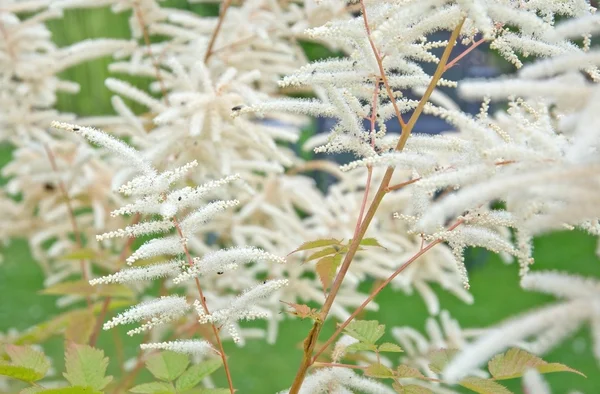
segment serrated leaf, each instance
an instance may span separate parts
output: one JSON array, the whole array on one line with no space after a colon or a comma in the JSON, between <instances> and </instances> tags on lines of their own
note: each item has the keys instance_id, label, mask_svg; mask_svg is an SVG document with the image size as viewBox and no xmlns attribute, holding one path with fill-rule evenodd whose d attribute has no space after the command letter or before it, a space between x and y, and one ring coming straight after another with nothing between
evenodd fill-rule
<instances>
[{"instance_id":1,"label":"serrated leaf","mask_svg":"<svg viewBox=\"0 0 600 394\"><path fill-rule=\"evenodd\" d=\"M384 335L385 329L385 325L381 325L378 321L374 320L367 321L365 320L354 320L344 329L345 333L361 342L369 343L373 344Z\"/></svg>"},{"instance_id":2,"label":"serrated leaf","mask_svg":"<svg viewBox=\"0 0 600 394\"><path fill-rule=\"evenodd\" d=\"M365 239L361 240L360 245L365 246L373 246L380 247L386 249L374 238L363 238Z\"/></svg>"},{"instance_id":3,"label":"serrated leaf","mask_svg":"<svg viewBox=\"0 0 600 394\"><path fill-rule=\"evenodd\" d=\"M378 378L395 378L392 370L384 365L379 363L375 363L368 366L364 371L365 375L368 376Z\"/></svg>"},{"instance_id":4,"label":"serrated leaf","mask_svg":"<svg viewBox=\"0 0 600 394\"><path fill-rule=\"evenodd\" d=\"M187 355L170 351L163 351L149 357L146 362L146 366L148 369L157 379L165 381L173 381L183 373L189 364L189 358Z\"/></svg>"},{"instance_id":5,"label":"serrated leaf","mask_svg":"<svg viewBox=\"0 0 600 394\"><path fill-rule=\"evenodd\" d=\"M440 349L432 351L428 355L430 362L429 367L432 372L440 374L444 368L448 363L456 354L459 351L455 349Z\"/></svg>"},{"instance_id":6,"label":"serrated leaf","mask_svg":"<svg viewBox=\"0 0 600 394\"><path fill-rule=\"evenodd\" d=\"M40 292L41 294L52 295L86 295L93 294L95 291L94 287L89 284L88 281L80 280L76 280L78 281L61 282L46 288Z\"/></svg>"},{"instance_id":7,"label":"serrated leaf","mask_svg":"<svg viewBox=\"0 0 600 394\"><path fill-rule=\"evenodd\" d=\"M19 345L32 344L38 344L44 342L49 338L62 332L63 328L67 327L69 321L73 315L81 311L81 309L63 313L47 321L32 327L26 331L14 340L14 343ZM123 308L131 305L132 302L120 300L111 300L108 310L122 309ZM93 312L98 314L103 307L103 302L96 302L93 307Z\"/></svg>"},{"instance_id":8,"label":"serrated leaf","mask_svg":"<svg viewBox=\"0 0 600 394\"><path fill-rule=\"evenodd\" d=\"M346 352L367 351L373 351L377 350L377 346L373 344L365 343L361 342L357 342L350 345L346 347Z\"/></svg>"},{"instance_id":9,"label":"serrated leaf","mask_svg":"<svg viewBox=\"0 0 600 394\"><path fill-rule=\"evenodd\" d=\"M403 349L399 346L395 344L387 342L386 342L382 344L381 344L378 349L381 352L403 352Z\"/></svg>"},{"instance_id":10,"label":"serrated leaf","mask_svg":"<svg viewBox=\"0 0 600 394\"><path fill-rule=\"evenodd\" d=\"M495 356L488 362L488 368L492 376L497 380L510 379L520 377L524 374L527 369L532 368L543 374L555 372L572 372L584 376L581 372L559 363L549 363L538 357L524 350L517 348L512 348L504 353Z\"/></svg>"},{"instance_id":11,"label":"serrated leaf","mask_svg":"<svg viewBox=\"0 0 600 394\"><path fill-rule=\"evenodd\" d=\"M177 390L181 390L181 391L190 389L197 385L201 381L206 377L214 372L219 369L222 365L222 360L218 359L211 359L191 366L177 379L176 386Z\"/></svg>"},{"instance_id":12,"label":"serrated leaf","mask_svg":"<svg viewBox=\"0 0 600 394\"><path fill-rule=\"evenodd\" d=\"M176 393L176 391L170 383L162 382L152 382L138 385L133 387L129 391L133 393L150 394L165 394Z\"/></svg>"},{"instance_id":13,"label":"serrated leaf","mask_svg":"<svg viewBox=\"0 0 600 394\"><path fill-rule=\"evenodd\" d=\"M289 306L295 310L288 312L303 319L309 317L314 320L320 319L319 312L315 309L303 304L299 304L284 302L286 301L280 301Z\"/></svg>"},{"instance_id":14,"label":"serrated leaf","mask_svg":"<svg viewBox=\"0 0 600 394\"><path fill-rule=\"evenodd\" d=\"M485 379L477 377L468 377L459 382L459 386L460 385L473 391L480 394L513 394L510 390L498 383L490 379Z\"/></svg>"},{"instance_id":15,"label":"serrated leaf","mask_svg":"<svg viewBox=\"0 0 600 394\"><path fill-rule=\"evenodd\" d=\"M425 378L425 377L418 369L402 364L397 367L396 372L396 376L400 378Z\"/></svg>"},{"instance_id":16,"label":"serrated leaf","mask_svg":"<svg viewBox=\"0 0 600 394\"><path fill-rule=\"evenodd\" d=\"M71 343L67 348L65 359L66 372L62 375L74 386L90 387L96 390L101 390L112 381L112 376L105 376L106 369L108 364L108 358L104 357L104 353L102 350L93 348L87 345L80 345Z\"/></svg>"},{"instance_id":17,"label":"serrated leaf","mask_svg":"<svg viewBox=\"0 0 600 394\"><path fill-rule=\"evenodd\" d=\"M395 381L392 385L392 386L395 391L400 394L431 394L434 392L433 391L424 387L416 385L402 385L396 382Z\"/></svg>"},{"instance_id":18,"label":"serrated leaf","mask_svg":"<svg viewBox=\"0 0 600 394\"><path fill-rule=\"evenodd\" d=\"M51 364L43 353L28 346L20 346L9 344L4 347L6 352L10 357L13 365L21 366L32 369L43 376L45 376Z\"/></svg>"},{"instance_id":19,"label":"serrated leaf","mask_svg":"<svg viewBox=\"0 0 600 394\"><path fill-rule=\"evenodd\" d=\"M337 269L341 262L342 255L338 254L337 255L322 257L317 263L315 269L323 286L323 289L328 289L332 282L335 277Z\"/></svg>"},{"instance_id":20,"label":"serrated leaf","mask_svg":"<svg viewBox=\"0 0 600 394\"><path fill-rule=\"evenodd\" d=\"M338 248L333 247L330 247L323 249L314 253L309 256L308 257L305 262L307 262L326 256L338 253L340 249Z\"/></svg>"},{"instance_id":21,"label":"serrated leaf","mask_svg":"<svg viewBox=\"0 0 600 394\"><path fill-rule=\"evenodd\" d=\"M0 375L8 376L9 377L27 382L34 382L43 378L45 376L34 369L16 365L10 364L0 364Z\"/></svg>"},{"instance_id":22,"label":"serrated leaf","mask_svg":"<svg viewBox=\"0 0 600 394\"><path fill-rule=\"evenodd\" d=\"M80 344L85 344L89 342L89 339L94 329L96 322L96 318L92 310L87 309L79 311L69 318L67 327L65 331L65 337L68 341Z\"/></svg>"},{"instance_id":23,"label":"serrated leaf","mask_svg":"<svg viewBox=\"0 0 600 394\"><path fill-rule=\"evenodd\" d=\"M51 389L43 389L40 391L34 393L53 394L104 394L100 391L96 390L91 387L75 386L67 387Z\"/></svg>"},{"instance_id":24,"label":"serrated leaf","mask_svg":"<svg viewBox=\"0 0 600 394\"><path fill-rule=\"evenodd\" d=\"M83 249L78 249L65 255L61 257L61 259L68 260L87 260L94 259L96 256L96 252L94 249L88 248L81 248Z\"/></svg>"},{"instance_id":25,"label":"serrated leaf","mask_svg":"<svg viewBox=\"0 0 600 394\"><path fill-rule=\"evenodd\" d=\"M299 246L298 248L288 254L292 254L296 252L306 250L322 247L334 245L340 245L340 241L335 239L318 239L320 240L310 241L306 242Z\"/></svg>"}]
</instances>

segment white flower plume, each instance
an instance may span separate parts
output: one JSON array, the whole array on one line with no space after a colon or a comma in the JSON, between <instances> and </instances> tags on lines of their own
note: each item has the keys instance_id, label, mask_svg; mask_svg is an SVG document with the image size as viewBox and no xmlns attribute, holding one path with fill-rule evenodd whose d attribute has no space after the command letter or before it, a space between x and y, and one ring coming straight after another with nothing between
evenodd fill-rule
<instances>
[{"instance_id":1,"label":"white flower plume","mask_svg":"<svg viewBox=\"0 0 600 394\"><path fill-rule=\"evenodd\" d=\"M219 354L207 340L178 340L174 341L157 343L144 343L140 345L141 348L146 350L153 349L167 350L197 356L204 356L210 354Z\"/></svg>"},{"instance_id":2,"label":"white flower plume","mask_svg":"<svg viewBox=\"0 0 600 394\"><path fill-rule=\"evenodd\" d=\"M271 314L268 310L262 309L256 305L259 300L268 298L281 288L288 284L288 280L273 280L265 282L247 290L232 301L230 305L226 308L219 309L207 314L202 304L196 300L194 304L199 317L199 322L203 324L207 323L224 325L235 342L239 342L240 338L235 327L232 323L239 320L250 320L270 318Z\"/></svg>"},{"instance_id":3,"label":"white flower plume","mask_svg":"<svg viewBox=\"0 0 600 394\"><path fill-rule=\"evenodd\" d=\"M118 315L104 324L103 329L107 330L119 325L142 321L147 321L137 328L127 332L128 336L148 330L160 324L167 323L184 315L192 307L184 297L176 296L165 296L157 299L144 302L137 305Z\"/></svg>"}]
</instances>

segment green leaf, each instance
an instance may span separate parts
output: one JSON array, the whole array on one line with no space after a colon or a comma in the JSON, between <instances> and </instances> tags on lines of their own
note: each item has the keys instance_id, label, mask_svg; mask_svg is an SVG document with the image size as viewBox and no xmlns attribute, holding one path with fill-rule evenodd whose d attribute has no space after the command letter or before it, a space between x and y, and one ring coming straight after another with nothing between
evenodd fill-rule
<instances>
[{"instance_id":1,"label":"green leaf","mask_svg":"<svg viewBox=\"0 0 600 394\"><path fill-rule=\"evenodd\" d=\"M336 274L337 269L341 262L342 254L336 254L338 255L328 256L324 257L318 261L315 268L324 289L329 288Z\"/></svg>"},{"instance_id":2,"label":"green leaf","mask_svg":"<svg viewBox=\"0 0 600 394\"><path fill-rule=\"evenodd\" d=\"M328 248L323 249L314 253L309 256L305 262L308 262L328 255L335 254L339 252L339 248L332 247L328 247Z\"/></svg>"},{"instance_id":3,"label":"green leaf","mask_svg":"<svg viewBox=\"0 0 600 394\"><path fill-rule=\"evenodd\" d=\"M97 390L101 390L112 381L112 376L104 377L108 363L108 358L104 357L104 351L93 348L87 345L80 345L72 343L67 347L65 359L66 372L62 375L74 386L90 387Z\"/></svg>"},{"instance_id":4,"label":"green leaf","mask_svg":"<svg viewBox=\"0 0 600 394\"><path fill-rule=\"evenodd\" d=\"M60 333L67 327L71 318L78 313L79 313L84 309L80 309L63 313L49 320L32 327L15 339L14 343L19 345L32 344L38 344L45 341L51 337ZM131 302L122 300L111 300L108 310L122 309L123 308L131 305ZM96 314L100 312L103 308L103 302L96 302L93 307L93 312Z\"/></svg>"},{"instance_id":5,"label":"green leaf","mask_svg":"<svg viewBox=\"0 0 600 394\"><path fill-rule=\"evenodd\" d=\"M346 347L346 352L368 351L375 351L377 350L377 346L373 344L370 344L361 342L357 342L350 345Z\"/></svg>"},{"instance_id":6,"label":"green leaf","mask_svg":"<svg viewBox=\"0 0 600 394\"><path fill-rule=\"evenodd\" d=\"M365 375L372 377L381 378L394 378L394 375L392 370L384 365L379 363L375 363L368 366L364 371Z\"/></svg>"},{"instance_id":7,"label":"green leaf","mask_svg":"<svg viewBox=\"0 0 600 394\"><path fill-rule=\"evenodd\" d=\"M103 394L102 391L98 391L91 387L75 386L67 387L51 389L43 389L38 391L34 393L53 394Z\"/></svg>"},{"instance_id":8,"label":"green leaf","mask_svg":"<svg viewBox=\"0 0 600 394\"><path fill-rule=\"evenodd\" d=\"M149 357L146 362L146 366L148 369L157 379L165 381L173 381L185 371L189 363L189 359L187 355L170 351L163 351Z\"/></svg>"},{"instance_id":9,"label":"green leaf","mask_svg":"<svg viewBox=\"0 0 600 394\"><path fill-rule=\"evenodd\" d=\"M128 287L121 284L104 284L96 286L91 286L87 281L81 280L77 280L78 281L63 282L56 284L41 291L40 294L53 295L73 295L86 296L90 295L105 296L109 296L115 298L134 298L134 292Z\"/></svg>"},{"instance_id":10,"label":"green leaf","mask_svg":"<svg viewBox=\"0 0 600 394\"><path fill-rule=\"evenodd\" d=\"M396 382L395 381L392 385L392 386L395 391L400 394L433 394L433 391L424 387L423 387L416 385L402 385Z\"/></svg>"},{"instance_id":11,"label":"green leaf","mask_svg":"<svg viewBox=\"0 0 600 394\"><path fill-rule=\"evenodd\" d=\"M0 364L0 375L8 376L9 377L27 382L33 382L41 379L45 376L34 369L16 365L8 364Z\"/></svg>"},{"instance_id":12,"label":"green leaf","mask_svg":"<svg viewBox=\"0 0 600 394\"><path fill-rule=\"evenodd\" d=\"M69 341L80 344L87 344L97 322L95 315L92 310L85 308L87 309L75 311L78 313L73 314L69 320L64 334L66 339Z\"/></svg>"},{"instance_id":13,"label":"green leaf","mask_svg":"<svg viewBox=\"0 0 600 394\"><path fill-rule=\"evenodd\" d=\"M381 325L378 321L374 320L367 321L365 320L353 320L345 329L345 333L358 340L362 342L374 344L377 340L381 338L385 331L385 325Z\"/></svg>"},{"instance_id":14,"label":"green leaf","mask_svg":"<svg viewBox=\"0 0 600 394\"><path fill-rule=\"evenodd\" d=\"M303 243L302 245L293 251L288 254L292 254L299 251L300 251L312 249L327 246L336 245L340 245L340 241L339 241L335 239L318 239L320 240L311 241Z\"/></svg>"},{"instance_id":15,"label":"green leaf","mask_svg":"<svg viewBox=\"0 0 600 394\"><path fill-rule=\"evenodd\" d=\"M133 393L152 394L165 394L176 393L175 389L173 388L172 384L163 382L154 382L148 383L138 385L128 390Z\"/></svg>"},{"instance_id":16,"label":"green leaf","mask_svg":"<svg viewBox=\"0 0 600 394\"><path fill-rule=\"evenodd\" d=\"M360 245L365 246L373 246L380 247L386 249L381 245L380 245L378 241L374 238L364 238L360 243Z\"/></svg>"},{"instance_id":17,"label":"green leaf","mask_svg":"<svg viewBox=\"0 0 600 394\"><path fill-rule=\"evenodd\" d=\"M459 386L460 385L473 391L480 394L512 394L512 392L505 387L498 383L490 379L485 379L477 377L468 377L459 382Z\"/></svg>"},{"instance_id":18,"label":"green leaf","mask_svg":"<svg viewBox=\"0 0 600 394\"><path fill-rule=\"evenodd\" d=\"M199 391L199 393L204 394L229 394L230 392L230 390L226 388L206 388Z\"/></svg>"},{"instance_id":19,"label":"green leaf","mask_svg":"<svg viewBox=\"0 0 600 394\"><path fill-rule=\"evenodd\" d=\"M222 366L222 359L211 359L191 366L180 376L176 383L176 388L181 391L191 389L207 376L211 374Z\"/></svg>"},{"instance_id":20,"label":"green leaf","mask_svg":"<svg viewBox=\"0 0 600 394\"><path fill-rule=\"evenodd\" d=\"M584 376L584 374L563 364L555 363L549 363L538 357L521 349L513 348L506 352L495 356L489 361L488 366L491 375L497 380L510 379L520 377L524 374L527 369L535 369L542 374L556 372L572 372Z\"/></svg>"},{"instance_id":21,"label":"green leaf","mask_svg":"<svg viewBox=\"0 0 600 394\"><path fill-rule=\"evenodd\" d=\"M4 347L11 360L14 365L20 366L32 369L42 376L45 376L50 367L50 363L43 353L28 346L20 346L9 344Z\"/></svg>"},{"instance_id":22,"label":"green leaf","mask_svg":"<svg viewBox=\"0 0 600 394\"><path fill-rule=\"evenodd\" d=\"M429 367L432 372L440 374L444 368L448 363L455 355L459 351L455 349L439 349L433 351L428 354L428 357L430 361Z\"/></svg>"},{"instance_id":23,"label":"green leaf","mask_svg":"<svg viewBox=\"0 0 600 394\"><path fill-rule=\"evenodd\" d=\"M83 248L74 251L63 256L62 255L62 259L67 260L88 260L93 259L96 257L96 253L94 249L88 248Z\"/></svg>"},{"instance_id":24,"label":"green leaf","mask_svg":"<svg viewBox=\"0 0 600 394\"><path fill-rule=\"evenodd\" d=\"M400 378L425 378L425 377L418 369L402 364L400 365L399 365L396 371L396 376Z\"/></svg>"},{"instance_id":25,"label":"green leaf","mask_svg":"<svg viewBox=\"0 0 600 394\"><path fill-rule=\"evenodd\" d=\"M381 344L378 349L381 352L403 352L403 349L399 346L395 344L387 342L386 342L382 344Z\"/></svg>"}]
</instances>

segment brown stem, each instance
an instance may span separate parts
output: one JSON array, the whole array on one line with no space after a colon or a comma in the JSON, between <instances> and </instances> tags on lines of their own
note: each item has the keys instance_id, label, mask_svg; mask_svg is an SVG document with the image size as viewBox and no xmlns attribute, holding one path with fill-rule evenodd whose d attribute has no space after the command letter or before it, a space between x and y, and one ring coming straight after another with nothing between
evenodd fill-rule
<instances>
[{"instance_id":1,"label":"brown stem","mask_svg":"<svg viewBox=\"0 0 600 394\"><path fill-rule=\"evenodd\" d=\"M220 12L218 21L214 31L213 32L208 45L204 59L204 63L207 63L209 59L213 52L213 48L217 37L220 31L226 14L228 9L231 4L231 0L225 0L223 4L221 12Z\"/></svg>"},{"instance_id":2,"label":"brown stem","mask_svg":"<svg viewBox=\"0 0 600 394\"><path fill-rule=\"evenodd\" d=\"M345 276L363 238L377 210L387 191L391 179L395 168L389 167L385 173L378 189L357 234L353 239L335 280L321 310L320 319L316 320L304 343L304 354L296 376L289 391L290 394L298 394L308 369L313 361L312 355L323 324L331 308ZM435 72L426 91L404 128L396 146L396 151L402 151L408 138L440 78L464 23L464 18L458 24L453 31ZM365 23L368 22L364 13L364 4L361 0L361 6ZM393 103L395 98L390 96ZM367 32L371 31L367 27ZM369 36L369 41L373 44Z\"/></svg>"},{"instance_id":3,"label":"brown stem","mask_svg":"<svg viewBox=\"0 0 600 394\"><path fill-rule=\"evenodd\" d=\"M445 66L444 71L446 71L455 65L460 60L473 50L483 43L484 41L485 43L485 38L481 38L481 39L473 43L472 45L457 56Z\"/></svg>"},{"instance_id":4,"label":"brown stem","mask_svg":"<svg viewBox=\"0 0 600 394\"><path fill-rule=\"evenodd\" d=\"M361 366L349 364L337 363L336 363L315 362L314 363L313 367L338 367L354 369L359 369L363 370L367 368L366 366Z\"/></svg>"},{"instance_id":5,"label":"brown stem","mask_svg":"<svg viewBox=\"0 0 600 394\"><path fill-rule=\"evenodd\" d=\"M134 12L140 26L142 30L144 41L149 56L153 65L155 71L155 75L160 87L163 99L168 106L169 104L166 88L164 82L163 78L161 77L160 68L158 61L153 55L151 47L151 42L147 27L138 3L134 1Z\"/></svg>"},{"instance_id":6,"label":"brown stem","mask_svg":"<svg viewBox=\"0 0 600 394\"><path fill-rule=\"evenodd\" d=\"M58 186L65 201L67 207L69 219L71 223L76 243L81 250L83 248L83 244L71 201L65 185L61 179L56 161L52 151L48 145L44 144L44 148L48 157L52 168L56 175ZM80 267L84 281L89 283L89 276L85 260L81 258L80 263ZM91 308L92 304L91 297L86 295L87 306Z\"/></svg>"},{"instance_id":7,"label":"brown stem","mask_svg":"<svg viewBox=\"0 0 600 394\"><path fill-rule=\"evenodd\" d=\"M362 220L368 197L369 191L371 185L372 173L373 173L372 166L369 165L367 168L368 171L365 189L358 217L354 234L354 238L358 234ZM372 108L370 119L370 131L371 145L373 149L375 146L375 124L377 113L377 101L379 90L379 84L376 80L373 97Z\"/></svg>"},{"instance_id":8,"label":"brown stem","mask_svg":"<svg viewBox=\"0 0 600 394\"><path fill-rule=\"evenodd\" d=\"M226 356L225 351L220 338L219 331L215 325L211 324L212 329L215 337L220 355L222 359L228 383L230 392L232 394L234 394L235 390L233 386L231 375ZM207 306L205 298L199 280L196 276L195 281L196 285L199 295L199 299L202 306L204 310L207 315L210 313ZM183 246L186 257L190 266L193 267L194 263L188 248L185 242L183 242ZM173 218L174 224L181 239L184 240L184 236L179 223L176 218Z\"/></svg>"},{"instance_id":9,"label":"brown stem","mask_svg":"<svg viewBox=\"0 0 600 394\"><path fill-rule=\"evenodd\" d=\"M371 32L366 11L365 5L363 0L361 0L360 3L363 19L369 42L377 62L380 73L380 77L384 84L386 91L394 109L396 117L400 125L401 129L404 129L406 125L403 119L397 104L395 97L391 88L388 82L384 67L383 68L382 58L371 36Z\"/></svg>"},{"instance_id":10,"label":"brown stem","mask_svg":"<svg viewBox=\"0 0 600 394\"><path fill-rule=\"evenodd\" d=\"M108 310L109 305L111 301L111 297L107 296L104 300L101 311L97 318L95 326L91 336L90 335L89 344L90 346L94 347L98 338L104 319Z\"/></svg>"},{"instance_id":11,"label":"brown stem","mask_svg":"<svg viewBox=\"0 0 600 394\"><path fill-rule=\"evenodd\" d=\"M326 349L354 318L360 314L364 309L388 284L411 264L433 247L442 242L441 238L434 241L423 247L408 260L403 264L374 290L373 290L369 296L343 323L339 325L335 332L331 336L321 347L313 358L314 363L320 354L321 355ZM464 222L459 220L446 230L450 232Z\"/></svg>"},{"instance_id":12,"label":"brown stem","mask_svg":"<svg viewBox=\"0 0 600 394\"><path fill-rule=\"evenodd\" d=\"M390 186L385 190L388 192L389 192L403 188L405 186L409 185L418 181L422 178L420 177L407 181L391 186Z\"/></svg>"}]
</instances>

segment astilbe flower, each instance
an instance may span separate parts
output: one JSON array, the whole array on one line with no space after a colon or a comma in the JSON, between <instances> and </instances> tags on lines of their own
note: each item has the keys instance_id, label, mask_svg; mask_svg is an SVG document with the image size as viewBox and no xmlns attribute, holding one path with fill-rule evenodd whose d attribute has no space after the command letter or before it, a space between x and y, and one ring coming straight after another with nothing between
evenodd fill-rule
<instances>
[{"instance_id":1,"label":"astilbe flower","mask_svg":"<svg viewBox=\"0 0 600 394\"><path fill-rule=\"evenodd\" d=\"M347 45L349 57L313 63L284 78L282 86L308 85L316 90L318 100L285 99L269 101L242 109L239 113L268 113L282 111L334 117L339 120L325 141L320 135L308 143L317 146L316 151L332 152L351 151L360 159L341 168L347 171L361 166L390 167L405 171L412 195L396 216L408 223L410 232L423 235L425 241L444 240L451 247L465 287L469 287L463 254L466 246L480 246L517 259L523 276L532 262L532 236L548 230L576 225L597 234L599 212L593 200L598 188L593 174L599 174L593 160L598 159L594 117L597 113L597 86L575 72L585 71L593 81L598 77L597 55L590 50L589 36L596 31L594 10L585 1L561 2L522 2L430 0L397 5L388 3L366 4L370 33L366 33L362 16L347 20L334 21L311 30L311 34ZM468 97L488 95L493 99L514 96L507 111L493 116L488 115L488 99L477 118L464 113L446 99L424 104L424 113L440 117L459 131L458 135L412 136L401 153L394 150L398 138L386 135L385 121L397 114L386 89L389 85L400 114L417 107L417 101L405 98L399 90L422 89L431 79L415 61L438 61L431 51L436 45L422 37L437 30L454 28L466 16L461 34L467 44L480 34L516 65L520 65L516 53L554 58L522 68L518 80L461 84L459 92ZM377 129L370 134L363 126L363 119L369 117L375 104L377 112ZM506 209L490 209L494 200L504 200ZM572 39L585 36L583 47L576 46ZM556 15L575 18L555 24ZM455 86L452 82L439 79L438 86ZM380 64L386 75L387 85L382 86ZM452 219L460 226L446 230ZM518 234L514 243L511 239L511 228ZM516 27L517 31L504 29L505 24ZM581 61L567 61L574 56Z\"/></svg>"},{"instance_id":2,"label":"astilbe flower","mask_svg":"<svg viewBox=\"0 0 600 394\"><path fill-rule=\"evenodd\" d=\"M0 139L7 140L18 146L26 144L32 139L36 141L51 142L52 138L46 133L46 128L52 119L72 120L74 115L60 113L54 109L57 93L78 93L79 84L59 78L58 74L69 68L89 60L112 54L118 55L132 46L129 41L112 39L95 39L85 40L66 47L59 48L51 41L51 34L44 22L62 17L61 9L49 9L50 1L31 1L29 2L11 2L2 5L0 20L3 26L3 32L0 36L0 109ZM19 15L29 15L26 18Z\"/></svg>"},{"instance_id":3,"label":"astilbe flower","mask_svg":"<svg viewBox=\"0 0 600 394\"><path fill-rule=\"evenodd\" d=\"M238 248L207 253L201 258L192 259L187 248L187 235L198 232L202 226L220 212L239 204L236 200L223 201L217 200L201 206L202 199L213 189L235 180L237 175L196 187L187 187L170 191L171 185L184 178L189 171L198 165L195 161L174 170L159 172L143 158L137 151L111 136L92 128L54 122L53 127L74 132L107 149L128 162L140 174L120 187L120 192L138 199L122 208L114 211L111 215L155 215L155 219L150 221L140 221L123 229L98 235L97 240L101 242L120 237L136 237L164 233L168 233L160 238L154 238L144 243L126 259L129 266L150 258L167 255L175 258L157 263L146 263L89 281L94 285L106 283L124 283L136 281L149 281L167 276L175 277L175 284L194 278L199 286L198 277L217 271L221 274L248 263L261 260L284 262L281 258L254 248ZM210 313L205 299L196 303L200 322L225 325L235 342L242 339L230 321L242 319L269 318L268 309L260 309L259 300L276 294L277 290L288 283L285 279L257 285L247 290L226 309L219 309ZM106 330L118 325L141 321L143 325L129 331L130 335L148 330L158 325L177 320L185 315L192 306L184 296L169 296L143 302L120 314L104 325ZM150 345L155 347L197 354L211 349L210 345L193 342L175 342ZM178 258L185 254L187 262Z\"/></svg>"}]
</instances>

